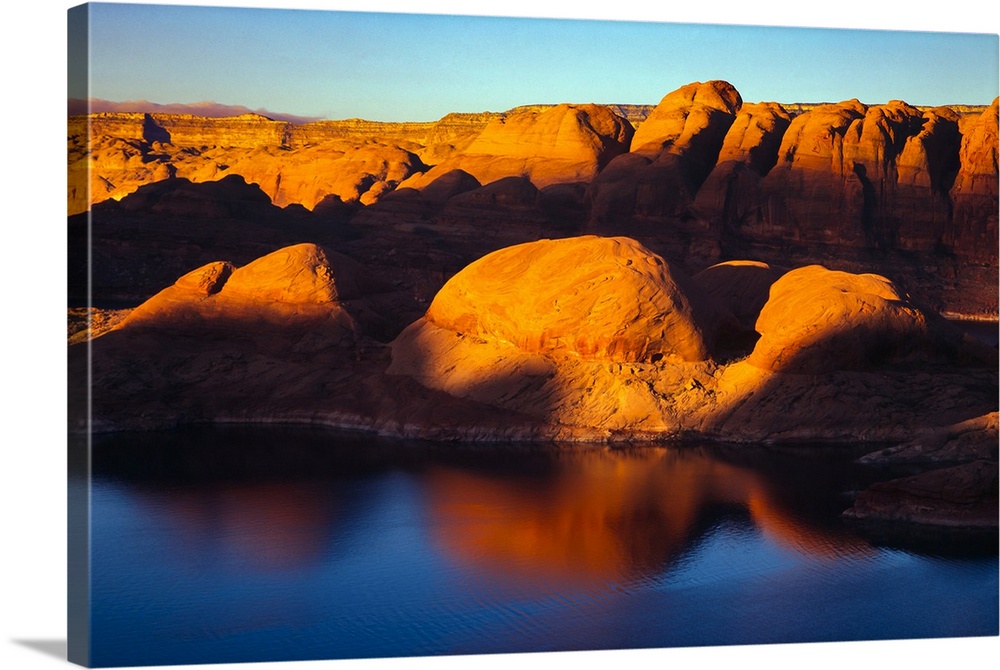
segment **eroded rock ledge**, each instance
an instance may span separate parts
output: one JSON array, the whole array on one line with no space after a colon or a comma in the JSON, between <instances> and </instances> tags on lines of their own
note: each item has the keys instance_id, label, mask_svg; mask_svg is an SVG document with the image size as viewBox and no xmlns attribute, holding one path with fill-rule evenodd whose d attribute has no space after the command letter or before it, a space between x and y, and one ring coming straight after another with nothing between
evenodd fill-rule
<instances>
[{"instance_id":1,"label":"eroded rock ledge","mask_svg":"<svg viewBox=\"0 0 1000 670\"><path fill-rule=\"evenodd\" d=\"M191 271L139 307L100 326L87 343L77 332L70 347L71 398L84 398L88 360L92 366L92 417L84 405L71 406L71 430L156 429L197 422L313 423L406 438L441 440L630 442L698 438L740 443L868 442L873 450L864 462L915 467L913 476L884 482L862 493L846 515L858 522L901 521L912 526L996 533L997 457L997 349L973 339L914 302L887 279L810 266L789 270L755 262L725 262L691 279L633 239L587 236L522 244L489 254L448 280L422 317L400 332L390 325L406 293L375 277L355 260L311 243L286 247L242 266L219 260Z\"/></svg>"}]
</instances>

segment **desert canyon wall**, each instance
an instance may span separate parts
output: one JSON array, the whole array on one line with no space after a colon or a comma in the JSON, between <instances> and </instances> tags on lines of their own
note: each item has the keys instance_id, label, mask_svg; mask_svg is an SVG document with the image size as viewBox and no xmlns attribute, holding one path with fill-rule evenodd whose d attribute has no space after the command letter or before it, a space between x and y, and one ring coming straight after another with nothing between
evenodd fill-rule
<instances>
[{"instance_id":1,"label":"desert canyon wall","mask_svg":"<svg viewBox=\"0 0 1000 670\"><path fill-rule=\"evenodd\" d=\"M103 113L69 118L69 215L94 210L96 218L115 218L113 210L152 184L186 181L195 184L240 178L289 216L308 216L386 239L381 250L370 240L370 257L383 259L403 228L417 226L449 240L433 249L410 249L408 263L433 263L449 247L454 257L444 270L449 275L484 254L508 244L578 234L629 235L692 274L723 260L742 259L796 266L815 262L855 273L877 269L938 310L976 318L997 316L997 100L988 106L917 107L898 100L872 106L856 100L827 104L747 103L727 81L712 81L679 87L654 106L573 104L527 106L499 113L450 114L433 123L385 123L355 119L294 124L249 114L222 119L186 115ZM158 288L182 273L158 276Z\"/></svg>"}]
</instances>

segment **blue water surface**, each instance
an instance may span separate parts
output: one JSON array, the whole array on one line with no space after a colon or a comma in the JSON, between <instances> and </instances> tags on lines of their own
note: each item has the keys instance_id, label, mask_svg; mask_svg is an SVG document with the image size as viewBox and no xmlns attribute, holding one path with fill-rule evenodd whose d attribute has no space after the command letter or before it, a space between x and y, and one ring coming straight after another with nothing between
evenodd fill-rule
<instances>
[{"instance_id":1,"label":"blue water surface","mask_svg":"<svg viewBox=\"0 0 1000 670\"><path fill-rule=\"evenodd\" d=\"M427 446L291 428L287 429L202 429L117 437L95 445L92 497L92 663L99 666L231 662L996 635L998 631L998 564L996 554L875 545L840 519L846 494L863 474L801 456L733 460L704 447L639 447L626 450L592 447Z\"/></svg>"}]
</instances>

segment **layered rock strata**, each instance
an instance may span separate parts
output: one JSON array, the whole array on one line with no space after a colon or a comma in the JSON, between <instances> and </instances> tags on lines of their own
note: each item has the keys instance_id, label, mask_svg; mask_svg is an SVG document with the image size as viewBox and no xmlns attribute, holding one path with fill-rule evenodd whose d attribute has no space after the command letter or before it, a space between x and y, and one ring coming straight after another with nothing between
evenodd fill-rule
<instances>
[{"instance_id":1,"label":"layered rock strata","mask_svg":"<svg viewBox=\"0 0 1000 670\"><path fill-rule=\"evenodd\" d=\"M355 248L376 259L393 252L407 255L430 239L430 256L449 255L446 275L497 248L541 238L590 232L608 236L629 235L691 275L724 259L749 258L776 265L818 264L854 273L877 272L938 310L976 317L995 317L997 310L997 107L918 107L899 101L870 106L854 100L833 104L744 104L738 91L724 81L682 85L649 110L637 131L622 114L630 106L540 105L499 113L452 115L428 124L383 124L356 119L295 125L250 114L228 119L202 119L188 115L102 114L70 120L69 211L79 213L104 200L125 200L142 185L183 179L202 184L237 174L256 186L292 219L313 212L318 225L305 235L289 235L282 241L328 243L330 224L362 236ZM216 227L215 238L236 237L225 222L201 223L191 207L192 228ZM414 240L414 230L426 232L427 240Z\"/></svg>"}]
</instances>

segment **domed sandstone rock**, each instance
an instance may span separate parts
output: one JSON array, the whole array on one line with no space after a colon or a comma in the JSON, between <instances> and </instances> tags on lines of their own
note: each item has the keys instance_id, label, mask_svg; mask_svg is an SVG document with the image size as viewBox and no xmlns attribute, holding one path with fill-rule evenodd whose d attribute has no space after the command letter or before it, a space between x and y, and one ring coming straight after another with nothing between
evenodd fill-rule
<instances>
[{"instance_id":1,"label":"domed sandstone rock","mask_svg":"<svg viewBox=\"0 0 1000 670\"><path fill-rule=\"evenodd\" d=\"M683 287L687 280L676 276L665 261L630 238L583 237L532 242L498 250L469 265L444 285L426 312L426 320L442 328L474 337L509 342L526 352L623 361L638 361L672 355L690 361L707 359L705 340L694 309Z\"/></svg>"},{"instance_id":2,"label":"domed sandstone rock","mask_svg":"<svg viewBox=\"0 0 1000 670\"><path fill-rule=\"evenodd\" d=\"M789 271L771 286L769 297L756 322L756 329L761 336L748 360L751 365L768 371L810 374L849 370L859 371L872 370L887 364L922 361L946 361L954 363L987 363L991 355L982 344L972 342L938 315L924 310L886 278L875 274L853 274L813 265Z\"/></svg>"},{"instance_id":3,"label":"domed sandstone rock","mask_svg":"<svg viewBox=\"0 0 1000 670\"><path fill-rule=\"evenodd\" d=\"M541 112L532 110L514 113L491 122L466 149L422 174L416 175L403 182L402 186L422 189L453 170L460 169L484 184L508 177L528 177L537 188L559 183L589 181L614 157L627 151L634 130L629 123L604 106L591 104L581 105L561 104Z\"/></svg>"},{"instance_id":4,"label":"domed sandstone rock","mask_svg":"<svg viewBox=\"0 0 1000 670\"><path fill-rule=\"evenodd\" d=\"M666 95L636 131L631 144L631 152L653 157L665 149L674 153L683 153L705 149L712 153L712 165L717 157L721 143L742 105L742 98L736 89L728 82L716 80L703 83L697 82L686 85Z\"/></svg>"},{"instance_id":5,"label":"domed sandstone rock","mask_svg":"<svg viewBox=\"0 0 1000 670\"><path fill-rule=\"evenodd\" d=\"M300 244L275 251L237 269L228 262L214 262L192 271L136 308L121 324L122 329L149 328L194 334L205 328L239 337L241 328L247 327L294 331L305 323L323 324L333 327L330 341L353 340L356 323L344 308L344 301L361 297L377 282L366 278L361 266L346 257L313 244Z\"/></svg>"}]
</instances>

